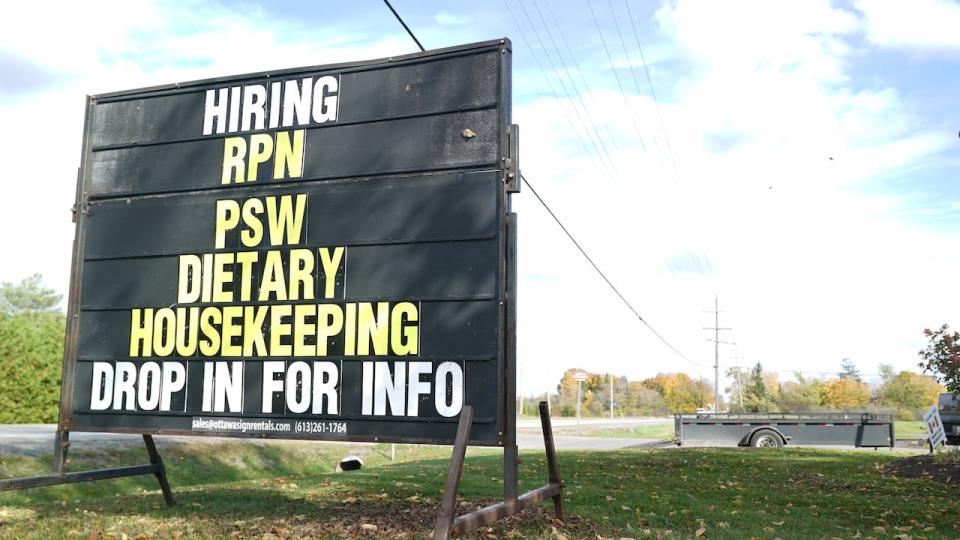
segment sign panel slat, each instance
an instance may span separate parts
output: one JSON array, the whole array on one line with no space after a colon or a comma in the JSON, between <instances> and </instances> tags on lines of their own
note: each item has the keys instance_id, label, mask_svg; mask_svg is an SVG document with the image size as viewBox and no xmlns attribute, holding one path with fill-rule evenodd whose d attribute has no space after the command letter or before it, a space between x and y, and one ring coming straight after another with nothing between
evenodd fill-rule
<instances>
[{"instance_id":1,"label":"sign panel slat","mask_svg":"<svg viewBox=\"0 0 960 540\"><path fill-rule=\"evenodd\" d=\"M190 253L209 247L215 234L215 221L209 217L218 200L288 194L306 194L304 234L312 245L346 245L441 241L497 238L499 223L496 188L501 184L495 172L483 173L458 173L424 176L417 175L335 183L285 183L274 190L258 186L238 188L227 193L182 194L163 197L126 198L92 202L87 220L88 237L84 251L85 260ZM237 247L240 231L231 229L224 237L225 246Z\"/></svg>"},{"instance_id":2,"label":"sign panel slat","mask_svg":"<svg viewBox=\"0 0 960 540\"><path fill-rule=\"evenodd\" d=\"M225 138L94 151L89 194L96 197L119 196L231 187L248 183L288 183L293 175L300 180L327 179L378 174L441 170L460 168L494 167L498 154L498 112L495 108L484 110L353 125L336 125L324 128L285 130L276 133L242 134ZM251 161L256 149L271 153ZM279 149L289 145L291 152L283 153ZM473 136L463 137L464 130L470 130ZM299 140L303 152L296 152ZM249 159L239 160L241 154L247 155Z\"/></svg>"},{"instance_id":3,"label":"sign panel slat","mask_svg":"<svg viewBox=\"0 0 960 540\"><path fill-rule=\"evenodd\" d=\"M206 80L90 98L78 215L78 253L69 312L76 323L65 356L62 427L72 430L346 440L451 443L461 407L472 404L476 415L471 444L505 445L505 356L506 262L504 232L507 207L505 134L510 117L510 42L501 40L404 57Z\"/></svg>"},{"instance_id":4,"label":"sign panel slat","mask_svg":"<svg viewBox=\"0 0 960 540\"><path fill-rule=\"evenodd\" d=\"M222 88L230 88L256 86L263 90L259 101L251 97L249 111L263 111L263 130L292 127L285 124L284 110L298 108L288 114L296 127L332 125L313 115L313 106L324 107L323 98L337 111L336 124L345 124L469 110L497 106L500 98L498 90L501 53L498 47L488 47L483 50L465 51L437 59L417 58L360 66L350 69L328 70L320 66L278 76L254 76L225 79L223 84L179 85L183 90L171 94L169 89L126 95L112 95L96 107L92 137L94 148L141 145L195 139L202 133L193 127L205 117L206 92L214 87L217 99ZM337 88L325 87L319 100L316 83L325 77L338 81ZM249 120L249 127L238 116L236 133L257 132L255 121ZM243 113L241 102L236 115Z\"/></svg>"},{"instance_id":5,"label":"sign panel slat","mask_svg":"<svg viewBox=\"0 0 960 540\"><path fill-rule=\"evenodd\" d=\"M408 244L345 246L344 263L333 276L335 297L348 300L391 299L431 300L492 299L496 296L496 271L482 262L496 256L498 245L495 239L464 242L444 242ZM88 261L85 266L83 288L90 292L82 298L83 310L128 309L145 305L174 306L178 304L178 271L179 257L174 256ZM242 292L244 282L249 281L253 290L263 277L264 263L260 260L251 262L249 276L235 270L232 277L223 287L232 299L219 302L197 302L192 305L228 304ZM323 298L327 277L321 267L313 269L313 282L309 292L313 298ZM283 263L288 271L292 250L314 249L309 247L279 249ZM299 283L299 296L307 296L303 286ZM432 273L421 273L423 267L434 269ZM348 272L350 277L349 284L343 279Z\"/></svg>"}]
</instances>

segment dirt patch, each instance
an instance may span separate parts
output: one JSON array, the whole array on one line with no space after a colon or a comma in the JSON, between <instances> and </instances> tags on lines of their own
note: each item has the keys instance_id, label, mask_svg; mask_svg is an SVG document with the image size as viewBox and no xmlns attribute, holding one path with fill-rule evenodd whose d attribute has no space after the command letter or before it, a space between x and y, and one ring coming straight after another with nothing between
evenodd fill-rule
<instances>
[{"instance_id":1,"label":"dirt patch","mask_svg":"<svg viewBox=\"0 0 960 540\"><path fill-rule=\"evenodd\" d=\"M892 476L903 478L912 478L933 480L949 484L960 484L960 455L946 456L922 455L903 458L886 464L882 468L883 473Z\"/></svg>"}]
</instances>

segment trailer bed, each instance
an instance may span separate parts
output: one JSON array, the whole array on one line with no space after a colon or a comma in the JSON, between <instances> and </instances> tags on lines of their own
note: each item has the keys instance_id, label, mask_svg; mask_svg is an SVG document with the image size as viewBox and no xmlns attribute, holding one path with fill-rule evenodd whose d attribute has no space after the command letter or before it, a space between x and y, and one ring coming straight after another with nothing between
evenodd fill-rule
<instances>
[{"instance_id":1,"label":"trailer bed","mask_svg":"<svg viewBox=\"0 0 960 540\"><path fill-rule=\"evenodd\" d=\"M776 433L782 444L799 445L827 445L865 447L893 447L895 440L893 416L889 414L869 413L753 413L729 414L698 413L694 414L675 414L676 445L684 446L757 446L756 441L763 434Z\"/></svg>"}]
</instances>

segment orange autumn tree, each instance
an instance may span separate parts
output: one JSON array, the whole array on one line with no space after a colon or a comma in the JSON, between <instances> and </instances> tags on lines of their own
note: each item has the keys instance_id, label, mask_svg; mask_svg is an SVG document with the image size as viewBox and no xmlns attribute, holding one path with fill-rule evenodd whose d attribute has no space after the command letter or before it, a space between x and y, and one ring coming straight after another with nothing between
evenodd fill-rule
<instances>
[{"instance_id":1,"label":"orange autumn tree","mask_svg":"<svg viewBox=\"0 0 960 540\"><path fill-rule=\"evenodd\" d=\"M709 384L691 379L686 373L661 373L645 380L641 383L646 387L657 392L663 396L664 403L671 412L682 412L691 413L700 407L705 407L713 402L713 391Z\"/></svg>"},{"instance_id":2,"label":"orange autumn tree","mask_svg":"<svg viewBox=\"0 0 960 540\"><path fill-rule=\"evenodd\" d=\"M843 411L861 408L869 404L870 400L870 391L866 384L851 378L840 378L826 381L824 384L824 389L823 393L824 405L832 409Z\"/></svg>"}]
</instances>

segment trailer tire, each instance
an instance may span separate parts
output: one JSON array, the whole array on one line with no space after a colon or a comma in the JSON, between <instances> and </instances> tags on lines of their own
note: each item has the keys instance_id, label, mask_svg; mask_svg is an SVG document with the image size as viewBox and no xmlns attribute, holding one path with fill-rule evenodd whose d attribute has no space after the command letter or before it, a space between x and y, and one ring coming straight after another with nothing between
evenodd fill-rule
<instances>
[{"instance_id":1,"label":"trailer tire","mask_svg":"<svg viewBox=\"0 0 960 540\"><path fill-rule=\"evenodd\" d=\"M779 434L772 430L768 429L761 429L753 434L750 440L750 446L754 448L774 448L778 449L783 446L783 442Z\"/></svg>"}]
</instances>

